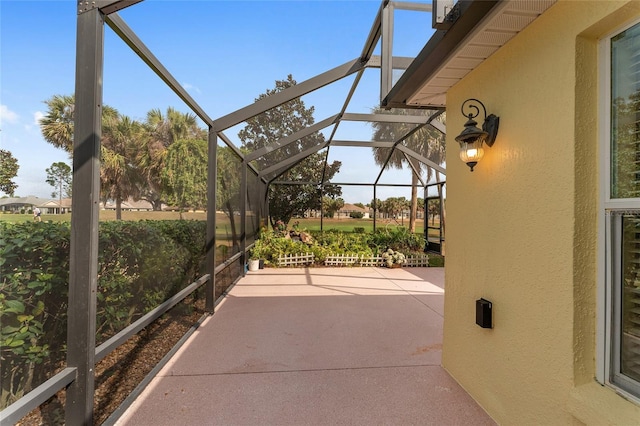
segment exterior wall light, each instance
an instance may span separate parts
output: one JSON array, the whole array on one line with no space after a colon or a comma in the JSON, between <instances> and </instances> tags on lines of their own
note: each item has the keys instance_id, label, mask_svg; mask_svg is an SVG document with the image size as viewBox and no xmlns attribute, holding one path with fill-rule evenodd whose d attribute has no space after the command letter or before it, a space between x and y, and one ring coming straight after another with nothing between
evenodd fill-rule
<instances>
[{"instance_id":1,"label":"exterior wall light","mask_svg":"<svg viewBox=\"0 0 640 426\"><path fill-rule=\"evenodd\" d=\"M472 98L464 101L461 107L462 114L469 119L464 125L464 130L455 139L460 145L460 159L467 164L472 172L475 165L481 160L484 155L483 143L485 143L490 147L494 144L498 129L499 123L499 118L493 114L487 115L485 106L481 101ZM480 106L484 113L484 122L482 126L482 130L477 127L477 123L474 119L480 114ZM465 108L467 108L468 113L465 113Z\"/></svg>"}]
</instances>

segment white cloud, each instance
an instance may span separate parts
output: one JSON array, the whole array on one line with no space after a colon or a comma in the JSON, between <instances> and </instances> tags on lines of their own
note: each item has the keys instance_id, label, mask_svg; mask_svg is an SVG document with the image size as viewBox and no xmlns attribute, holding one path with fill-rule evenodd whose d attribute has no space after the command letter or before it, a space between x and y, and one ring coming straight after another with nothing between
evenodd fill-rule
<instances>
[{"instance_id":1,"label":"white cloud","mask_svg":"<svg viewBox=\"0 0 640 426\"><path fill-rule=\"evenodd\" d=\"M18 122L19 118L18 114L12 111L5 105L0 105L0 126L6 124L13 124Z\"/></svg>"},{"instance_id":2,"label":"white cloud","mask_svg":"<svg viewBox=\"0 0 640 426\"><path fill-rule=\"evenodd\" d=\"M27 133L32 134L40 134L40 120L44 115L45 114L39 111L36 111L33 115L33 122L24 125L24 129Z\"/></svg>"},{"instance_id":3,"label":"white cloud","mask_svg":"<svg viewBox=\"0 0 640 426\"><path fill-rule=\"evenodd\" d=\"M34 124L38 126L40 125L40 121L44 116L45 115L44 113L40 111L36 111L33 115L34 119Z\"/></svg>"},{"instance_id":4,"label":"white cloud","mask_svg":"<svg viewBox=\"0 0 640 426\"><path fill-rule=\"evenodd\" d=\"M187 90L188 91L192 91L196 93L200 94L201 92L199 88L189 83L186 83L186 82L182 84L183 88Z\"/></svg>"}]
</instances>

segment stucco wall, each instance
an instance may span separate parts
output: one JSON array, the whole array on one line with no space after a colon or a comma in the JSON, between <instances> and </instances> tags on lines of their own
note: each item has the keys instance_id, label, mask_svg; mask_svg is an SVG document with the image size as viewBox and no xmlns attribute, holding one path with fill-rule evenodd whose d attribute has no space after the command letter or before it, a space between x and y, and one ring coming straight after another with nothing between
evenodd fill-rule
<instances>
[{"instance_id":1,"label":"stucco wall","mask_svg":"<svg viewBox=\"0 0 640 426\"><path fill-rule=\"evenodd\" d=\"M598 163L597 154L597 39L640 14L640 1L560 1L457 85L447 94L447 254L443 365L500 424L566 424L602 421L622 424L636 418L640 424L640 408L616 395L609 389L594 384L597 266ZM485 156L472 173L458 158L459 145L453 139L463 128L464 120L459 107L466 98L482 99L489 112L500 116L500 130L494 147L485 151ZM582 394L579 386L588 386L589 392L605 392L612 402L604 405L605 417L581 417ZM475 300L482 297L493 301L494 328L489 330L475 326Z\"/></svg>"}]
</instances>

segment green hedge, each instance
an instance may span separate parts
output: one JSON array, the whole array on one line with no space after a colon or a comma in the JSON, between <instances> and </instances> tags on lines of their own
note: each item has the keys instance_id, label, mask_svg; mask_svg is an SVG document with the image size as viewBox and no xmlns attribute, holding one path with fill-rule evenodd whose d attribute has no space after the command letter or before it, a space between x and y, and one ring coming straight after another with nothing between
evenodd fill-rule
<instances>
[{"instance_id":1,"label":"green hedge","mask_svg":"<svg viewBox=\"0 0 640 426\"><path fill-rule=\"evenodd\" d=\"M70 223L30 222L14 223L0 222L0 410L51 376L65 358L67 301L69 275ZM104 341L196 279L203 270L206 224L202 221L147 221L133 222L100 222L97 309L97 343Z\"/></svg>"}]
</instances>

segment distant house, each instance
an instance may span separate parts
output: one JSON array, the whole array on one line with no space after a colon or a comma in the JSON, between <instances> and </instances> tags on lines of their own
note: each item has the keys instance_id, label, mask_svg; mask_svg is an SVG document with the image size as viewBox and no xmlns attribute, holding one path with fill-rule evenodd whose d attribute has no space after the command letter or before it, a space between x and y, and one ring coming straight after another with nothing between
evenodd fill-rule
<instances>
[{"instance_id":1,"label":"distant house","mask_svg":"<svg viewBox=\"0 0 640 426\"><path fill-rule=\"evenodd\" d=\"M48 200L36 206L41 210L43 214L62 214L71 212L72 200L71 198L67 198L60 200Z\"/></svg>"},{"instance_id":2,"label":"distant house","mask_svg":"<svg viewBox=\"0 0 640 426\"><path fill-rule=\"evenodd\" d=\"M364 218L370 218L368 209L357 206L349 203L345 203L343 207L336 213L335 218L350 218L352 213L362 213Z\"/></svg>"},{"instance_id":3,"label":"distant house","mask_svg":"<svg viewBox=\"0 0 640 426\"><path fill-rule=\"evenodd\" d=\"M145 200L141 200L135 201L131 198L127 200L122 202L121 207L122 211L153 211L153 205ZM101 209L106 210L116 210L116 202L113 200L109 200L105 203L100 204Z\"/></svg>"},{"instance_id":4,"label":"distant house","mask_svg":"<svg viewBox=\"0 0 640 426\"><path fill-rule=\"evenodd\" d=\"M51 200L49 200L30 195L26 197L14 197L4 198L0 199L0 211L6 212L19 213L23 211L26 212L32 210L35 206L39 207Z\"/></svg>"}]
</instances>

